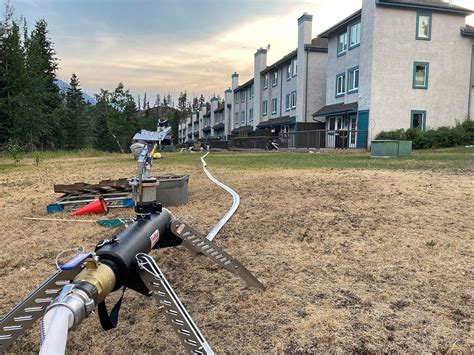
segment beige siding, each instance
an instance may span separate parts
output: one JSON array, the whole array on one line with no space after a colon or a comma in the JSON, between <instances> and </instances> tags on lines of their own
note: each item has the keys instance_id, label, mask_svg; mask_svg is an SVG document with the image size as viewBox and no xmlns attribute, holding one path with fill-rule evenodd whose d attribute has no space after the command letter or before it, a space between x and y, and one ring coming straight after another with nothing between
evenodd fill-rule
<instances>
[{"instance_id":1,"label":"beige siding","mask_svg":"<svg viewBox=\"0 0 474 355\"><path fill-rule=\"evenodd\" d=\"M412 10L376 7L374 26L373 64L370 116L373 136L381 131L410 127L410 110L427 110L426 128L433 128L455 124L456 120L462 120L467 117L469 96L472 40L460 35L460 29L465 23L465 17L434 12L432 16L432 41L421 41L415 39L416 20L417 12ZM429 62L429 90L412 89L413 65L415 61Z\"/></svg>"}]
</instances>

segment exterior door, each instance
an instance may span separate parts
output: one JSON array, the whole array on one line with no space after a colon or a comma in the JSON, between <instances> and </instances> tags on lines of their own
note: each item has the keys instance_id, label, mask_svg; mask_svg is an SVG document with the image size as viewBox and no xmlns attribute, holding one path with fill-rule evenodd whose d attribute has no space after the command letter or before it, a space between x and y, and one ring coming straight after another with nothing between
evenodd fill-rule
<instances>
[{"instance_id":1,"label":"exterior door","mask_svg":"<svg viewBox=\"0 0 474 355\"><path fill-rule=\"evenodd\" d=\"M349 148L356 148L357 136L357 116L354 115L349 118L349 140L348 145L349 143Z\"/></svg>"},{"instance_id":2,"label":"exterior door","mask_svg":"<svg viewBox=\"0 0 474 355\"><path fill-rule=\"evenodd\" d=\"M337 119L339 117L328 117L326 121L326 148L335 148L335 144Z\"/></svg>"},{"instance_id":3,"label":"exterior door","mask_svg":"<svg viewBox=\"0 0 474 355\"><path fill-rule=\"evenodd\" d=\"M368 137L369 115L369 110L365 110L363 111L359 111L358 114L357 125L358 135L356 141L356 147L359 148L367 148L368 146Z\"/></svg>"}]
</instances>

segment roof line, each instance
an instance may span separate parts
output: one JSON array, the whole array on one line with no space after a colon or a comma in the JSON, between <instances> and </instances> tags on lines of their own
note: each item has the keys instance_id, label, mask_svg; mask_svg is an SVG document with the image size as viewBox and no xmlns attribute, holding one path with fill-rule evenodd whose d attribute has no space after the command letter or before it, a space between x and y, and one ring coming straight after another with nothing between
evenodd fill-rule
<instances>
[{"instance_id":1,"label":"roof line","mask_svg":"<svg viewBox=\"0 0 474 355\"><path fill-rule=\"evenodd\" d=\"M454 5L445 4L441 4L437 5L438 4L420 3L409 3L405 2L397 1L376 0L376 5L398 7L402 7L418 9L424 9L438 11L448 12L452 13L457 14L469 15L474 13L474 11L469 9Z\"/></svg>"},{"instance_id":2,"label":"roof line","mask_svg":"<svg viewBox=\"0 0 474 355\"><path fill-rule=\"evenodd\" d=\"M318 37L324 38L328 38L329 35L333 32L337 30L341 27L348 24L352 21L356 19L357 17L361 16L362 11L360 8L359 10L355 12L323 32L318 35Z\"/></svg>"}]
</instances>

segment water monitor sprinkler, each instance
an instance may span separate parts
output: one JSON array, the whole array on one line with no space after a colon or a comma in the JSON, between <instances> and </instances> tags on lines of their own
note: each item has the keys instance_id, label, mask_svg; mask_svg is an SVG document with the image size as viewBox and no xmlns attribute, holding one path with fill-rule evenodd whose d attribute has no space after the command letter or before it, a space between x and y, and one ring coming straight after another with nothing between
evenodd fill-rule
<instances>
[{"instance_id":1,"label":"water monitor sprinkler","mask_svg":"<svg viewBox=\"0 0 474 355\"><path fill-rule=\"evenodd\" d=\"M77 328L90 313L97 309L102 326L106 330L114 328L117 324L122 297L109 314L104 303L110 294L118 290L128 288L146 296L153 296L163 309L168 322L174 329L186 351L195 354L214 354L211 348L177 296L153 257L148 254L151 250L182 245L188 249L206 256L227 270L242 278L250 286L264 291L264 286L239 262L211 241L181 220L174 217L172 213L155 202L157 181L150 175L153 153L145 146L138 160L139 169L138 174L130 180L134 195L136 216L135 220L130 226L111 238L99 242L93 252L79 254L63 265L3 318L0 322L0 352L3 352L38 319L42 318L42 344L40 354L65 353L68 330Z\"/></svg>"}]
</instances>

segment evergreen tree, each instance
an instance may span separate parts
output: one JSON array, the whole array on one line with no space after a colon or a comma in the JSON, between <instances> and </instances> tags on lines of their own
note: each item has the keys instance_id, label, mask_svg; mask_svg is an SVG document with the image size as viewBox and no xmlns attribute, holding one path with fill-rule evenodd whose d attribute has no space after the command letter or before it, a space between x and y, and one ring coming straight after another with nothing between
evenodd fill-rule
<instances>
[{"instance_id":1,"label":"evergreen tree","mask_svg":"<svg viewBox=\"0 0 474 355\"><path fill-rule=\"evenodd\" d=\"M197 111L199 107L199 99L195 96L194 95L192 102L192 111Z\"/></svg>"},{"instance_id":2,"label":"evergreen tree","mask_svg":"<svg viewBox=\"0 0 474 355\"><path fill-rule=\"evenodd\" d=\"M114 109L111 104L111 94L109 91L101 89L100 93L95 95L96 100L96 104L93 111L94 116L93 139L92 143L94 148L99 150L112 151L117 150L117 146L110 131L109 125L109 121Z\"/></svg>"},{"instance_id":3,"label":"evergreen tree","mask_svg":"<svg viewBox=\"0 0 474 355\"><path fill-rule=\"evenodd\" d=\"M66 110L66 114L63 121L64 135L68 147L75 149L84 148L89 141L89 137L90 131L89 132L90 122L89 118L86 114L86 104L84 100L79 80L76 74L72 74L66 94L66 102L65 106Z\"/></svg>"},{"instance_id":4,"label":"evergreen tree","mask_svg":"<svg viewBox=\"0 0 474 355\"><path fill-rule=\"evenodd\" d=\"M142 107L144 111L147 109L147 95L145 91L143 101L143 105Z\"/></svg>"},{"instance_id":5,"label":"evergreen tree","mask_svg":"<svg viewBox=\"0 0 474 355\"><path fill-rule=\"evenodd\" d=\"M154 107L160 107L161 105L161 98L159 93L157 93L154 105Z\"/></svg>"},{"instance_id":6,"label":"evergreen tree","mask_svg":"<svg viewBox=\"0 0 474 355\"><path fill-rule=\"evenodd\" d=\"M26 70L28 79L25 92L28 98L28 107L25 111L22 121L25 121L24 129L30 149L41 146L42 150L45 147L54 147L55 143L54 134L61 128L54 126L53 113L56 109L60 108L61 102L61 98L59 94L59 90L55 82L56 78L56 71L58 67L52 42L48 38L47 22L43 20L36 21L35 27L26 45Z\"/></svg>"},{"instance_id":7,"label":"evergreen tree","mask_svg":"<svg viewBox=\"0 0 474 355\"><path fill-rule=\"evenodd\" d=\"M204 94L201 94L198 101L198 109L204 105L206 101L204 96L202 95Z\"/></svg>"},{"instance_id":8,"label":"evergreen tree","mask_svg":"<svg viewBox=\"0 0 474 355\"><path fill-rule=\"evenodd\" d=\"M178 109L183 112L185 112L187 109L187 95L186 90L184 93L182 92L181 91L178 100Z\"/></svg>"}]
</instances>

